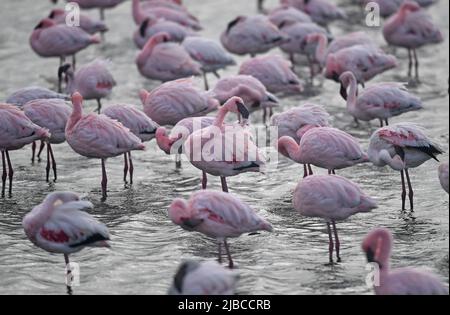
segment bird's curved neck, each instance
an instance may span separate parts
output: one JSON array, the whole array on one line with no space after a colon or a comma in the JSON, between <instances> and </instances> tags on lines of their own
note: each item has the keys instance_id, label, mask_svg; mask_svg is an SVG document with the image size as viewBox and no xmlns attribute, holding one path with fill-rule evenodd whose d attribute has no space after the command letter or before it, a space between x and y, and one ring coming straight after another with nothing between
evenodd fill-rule
<instances>
[{"instance_id":1,"label":"bird's curved neck","mask_svg":"<svg viewBox=\"0 0 450 315\"><path fill-rule=\"evenodd\" d=\"M132 5L132 12L134 20L140 23L146 18L142 12L140 5L140 0L133 0Z\"/></svg>"},{"instance_id":2,"label":"bird's curved neck","mask_svg":"<svg viewBox=\"0 0 450 315\"><path fill-rule=\"evenodd\" d=\"M230 111L229 106L225 105L219 109L218 113L214 122L214 126L221 127L223 126L225 119L227 115Z\"/></svg>"},{"instance_id":3,"label":"bird's curved neck","mask_svg":"<svg viewBox=\"0 0 450 315\"><path fill-rule=\"evenodd\" d=\"M324 65L326 61L326 52L328 44L328 39L323 35L324 36L319 36L318 39L315 55L316 60L322 65Z\"/></svg>"},{"instance_id":4,"label":"bird's curved neck","mask_svg":"<svg viewBox=\"0 0 450 315\"><path fill-rule=\"evenodd\" d=\"M139 54L137 61L138 64L140 65L144 65L149 57L150 57L152 53L154 48L157 44L155 38L153 38L148 41L142 50Z\"/></svg>"},{"instance_id":5,"label":"bird's curved neck","mask_svg":"<svg viewBox=\"0 0 450 315\"><path fill-rule=\"evenodd\" d=\"M356 80L357 79L352 78L348 87L349 90L348 95L347 102L347 106L350 112L352 112L356 110L357 97L358 91L358 84Z\"/></svg>"},{"instance_id":6,"label":"bird's curved neck","mask_svg":"<svg viewBox=\"0 0 450 315\"><path fill-rule=\"evenodd\" d=\"M83 115L83 113L82 104L75 102L73 105L73 110L71 115L69 118L66 129L67 131L71 131L74 127L81 119Z\"/></svg>"},{"instance_id":7,"label":"bird's curved neck","mask_svg":"<svg viewBox=\"0 0 450 315\"><path fill-rule=\"evenodd\" d=\"M291 159L297 162L301 162L301 149L300 145L296 143L296 141L292 138L284 138L284 140L279 143L279 149L283 154L287 156Z\"/></svg>"}]
</instances>

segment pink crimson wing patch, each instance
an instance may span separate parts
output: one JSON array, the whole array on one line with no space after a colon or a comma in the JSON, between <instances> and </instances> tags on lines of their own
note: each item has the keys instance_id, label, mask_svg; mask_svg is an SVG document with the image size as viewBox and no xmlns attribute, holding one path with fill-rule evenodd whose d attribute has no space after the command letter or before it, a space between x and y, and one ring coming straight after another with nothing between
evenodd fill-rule
<instances>
[{"instance_id":1,"label":"pink crimson wing patch","mask_svg":"<svg viewBox=\"0 0 450 315\"><path fill-rule=\"evenodd\" d=\"M61 230L62 231L57 231L42 229L40 233L41 236L48 241L58 243L67 243L69 240L69 238L65 232Z\"/></svg>"}]
</instances>

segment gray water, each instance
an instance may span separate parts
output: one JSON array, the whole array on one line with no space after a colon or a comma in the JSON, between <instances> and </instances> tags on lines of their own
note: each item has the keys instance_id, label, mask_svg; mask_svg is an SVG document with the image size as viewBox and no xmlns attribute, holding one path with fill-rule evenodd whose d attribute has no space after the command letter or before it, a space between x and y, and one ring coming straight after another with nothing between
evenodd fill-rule
<instances>
[{"instance_id":1,"label":"gray water","mask_svg":"<svg viewBox=\"0 0 450 315\"><path fill-rule=\"evenodd\" d=\"M100 161L81 158L65 144L54 147L59 169L59 181L49 184L44 181L45 162L30 165L30 147L11 153L16 172L13 198L0 200L0 294L65 294L63 256L49 254L31 245L24 235L21 225L22 217L53 191L76 191L95 204L92 214L108 226L112 235L112 250L88 249L72 256L72 260L81 265L81 286L74 288L75 294L165 294L178 265L184 259L214 259L217 251L214 242L198 234L185 232L170 222L166 211L174 197L186 197L200 188L200 172L185 162L181 170L176 170L172 159L160 152L153 141L146 152L135 154L135 184L132 188L124 187L122 180L122 158L108 160L110 198L104 203L100 203ZM338 172L360 185L369 194L379 201L380 208L370 214L358 215L338 225L342 242L343 263L333 267L326 266L327 260L328 238L324 222L300 217L291 207L292 192L302 175L302 167L281 159L278 169L269 171L266 175L248 174L229 179L230 190L247 202L274 225L275 233L241 237L230 243L241 277L238 290L242 294L372 294L365 284L366 262L359 246L366 233L376 226L385 226L393 231L396 240L391 265L424 267L436 272L448 283L449 273L449 198L440 186L437 177L437 162L431 161L411 172L416 194L416 213L401 212L399 174L388 169L380 169L366 165ZM38 58L28 45L29 34L40 18L46 16L53 6L47 0L1 0L0 9L0 101L19 87L37 85L54 88L58 60ZM429 10L444 32L446 40L444 44L420 50L422 77L423 84L412 90L424 99L425 110L395 118L393 122L410 121L424 125L429 134L448 149L449 98L447 93L448 63L448 1L444 0ZM79 55L79 64L87 62L99 55L113 60L112 71L119 83L108 103L128 102L139 106L138 91L142 88L151 89L157 86L157 82L150 82L139 75L134 64L136 52L131 36L135 28L131 18L131 1L107 13L110 30L106 44L86 50ZM324 105L334 117L333 125L358 137L365 146L376 126L355 128L338 94L338 84L326 81L321 88L309 89L309 96L297 96L283 99L283 108L288 108L306 100ZM205 26L204 36L216 38L230 20L240 14L255 12L255 1L200 0L185 0L186 4ZM358 18L358 9L342 3L354 18L352 24L337 23L331 28L335 35L364 28L384 46L379 29L366 29ZM389 81L405 81L406 67L405 52L398 49L397 54L402 60L401 68L387 73L376 80ZM237 67L232 67L222 74L229 75L237 72ZM300 77L307 78L307 70L299 67ZM211 179L212 188L220 189L217 179ZM96 103L87 103L88 111L94 110ZM97 17L98 11L91 11L92 16ZM268 6L277 4L268 0ZM441 160L449 160L446 154Z\"/></svg>"}]
</instances>

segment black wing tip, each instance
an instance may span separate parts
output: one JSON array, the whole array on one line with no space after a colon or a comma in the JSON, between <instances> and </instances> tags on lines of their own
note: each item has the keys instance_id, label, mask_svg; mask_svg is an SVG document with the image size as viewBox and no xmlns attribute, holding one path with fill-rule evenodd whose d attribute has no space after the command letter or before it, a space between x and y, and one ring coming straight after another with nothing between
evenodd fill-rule
<instances>
[{"instance_id":1,"label":"black wing tip","mask_svg":"<svg viewBox=\"0 0 450 315\"><path fill-rule=\"evenodd\" d=\"M73 244L72 244L68 247L74 248L82 246L87 246L98 242L105 241L109 241L110 239L109 237L105 237L105 236L99 233L97 233L90 236L85 240L81 242Z\"/></svg>"}]
</instances>

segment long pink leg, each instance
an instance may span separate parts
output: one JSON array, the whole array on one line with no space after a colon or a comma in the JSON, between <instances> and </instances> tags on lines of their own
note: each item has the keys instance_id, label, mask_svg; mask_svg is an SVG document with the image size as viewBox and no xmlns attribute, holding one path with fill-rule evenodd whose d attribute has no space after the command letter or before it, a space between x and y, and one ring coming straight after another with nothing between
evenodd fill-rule
<instances>
[{"instance_id":1,"label":"long pink leg","mask_svg":"<svg viewBox=\"0 0 450 315\"><path fill-rule=\"evenodd\" d=\"M131 152L128 152L129 161L130 169L129 167L130 179L130 184L133 185L134 166L133 163L132 159Z\"/></svg>"},{"instance_id":2,"label":"long pink leg","mask_svg":"<svg viewBox=\"0 0 450 315\"><path fill-rule=\"evenodd\" d=\"M229 191L228 186L226 180L226 178L225 177L221 177L221 181L222 187L223 192L224 192L228 193Z\"/></svg>"},{"instance_id":3,"label":"long pink leg","mask_svg":"<svg viewBox=\"0 0 450 315\"><path fill-rule=\"evenodd\" d=\"M47 145L49 149L51 161L52 161L52 168L54 176L54 181L58 180L57 179L57 167L54 155L53 150L50 143L47 144Z\"/></svg>"},{"instance_id":4,"label":"long pink leg","mask_svg":"<svg viewBox=\"0 0 450 315\"><path fill-rule=\"evenodd\" d=\"M226 240L224 240L224 244L226 251L227 256L229 261L229 268L232 269L234 268L234 263L232 259L228 244Z\"/></svg>"},{"instance_id":5,"label":"long pink leg","mask_svg":"<svg viewBox=\"0 0 450 315\"><path fill-rule=\"evenodd\" d=\"M2 198L6 197L5 196L6 183L7 175L6 162L5 153L6 152L2 151L2 164L3 168L2 179Z\"/></svg>"},{"instance_id":6,"label":"long pink leg","mask_svg":"<svg viewBox=\"0 0 450 315\"><path fill-rule=\"evenodd\" d=\"M12 188L14 172L11 162L10 158L9 153L8 151L5 151L9 170L9 196L12 196Z\"/></svg>"},{"instance_id":7,"label":"long pink leg","mask_svg":"<svg viewBox=\"0 0 450 315\"><path fill-rule=\"evenodd\" d=\"M335 240L335 245L337 258L337 262L341 262L342 261L340 255L340 241L338 235L337 227L336 226L336 222L334 221L332 221L333 228L334 232Z\"/></svg>"},{"instance_id":8,"label":"long pink leg","mask_svg":"<svg viewBox=\"0 0 450 315\"><path fill-rule=\"evenodd\" d=\"M333 239L332 235L331 224L327 222L327 227L329 238L329 263L332 264L333 264L333 254L334 246Z\"/></svg>"},{"instance_id":9,"label":"long pink leg","mask_svg":"<svg viewBox=\"0 0 450 315\"><path fill-rule=\"evenodd\" d=\"M129 168L128 163L127 153L124 153L124 175L123 180L126 184L127 182L127 176Z\"/></svg>"},{"instance_id":10,"label":"long pink leg","mask_svg":"<svg viewBox=\"0 0 450 315\"><path fill-rule=\"evenodd\" d=\"M32 146L32 158L31 160L32 162L33 165L35 161L36 151L37 146L35 141L33 141Z\"/></svg>"},{"instance_id":11,"label":"long pink leg","mask_svg":"<svg viewBox=\"0 0 450 315\"><path fill-rule=\"evenodd\" d=\"M406 189L405 176L405 172L403 171L401 171L402 190L402 210L405 211L406 209Z\"/></svg>"},{"instance_id":12,"label":"long pink leg","mask_svg":"<svg viewBox=\"0 0 450 315\"><path fill-rule=\"evenodd\" d=\"M207 174L204 170L202 173L202 189L205 190L207 189L207 180L208 182L207 175Z\"/></svg>"},{"instance_id":13,"label":"long pink leg","mask_svg":"<svg viewBox=\"0 0 450 315\"><path fill-rule=\"evenodd\" d=\"M409 196L411 211L414 211L414 193L408 169L406 169L405 172L408 185L409 192Z\"/></svg>"},{"instance_id":14,"label":"long pink leg","mask_svg":"<svg viewBox=\"0 0 450 315\"><path fill-rule=\"evenodd\" d=\"M108 180L107 179L106 166L105 159L102 159L102 184L101 182L102 188L102 201L106 201L107 197L107 184Z\"/></svg>"},{"instance_id":15,"label":"long pink leg","mask_svg":"<svg viewBox=\"0 0 450 315\"><path fill-rule=\"evenodd\" d=\"M37 157L39 163L41 160L41 158L40 157L45 147L45 142L43 141L42 140L40 146Z\"/></svg>"}]
</instances>

